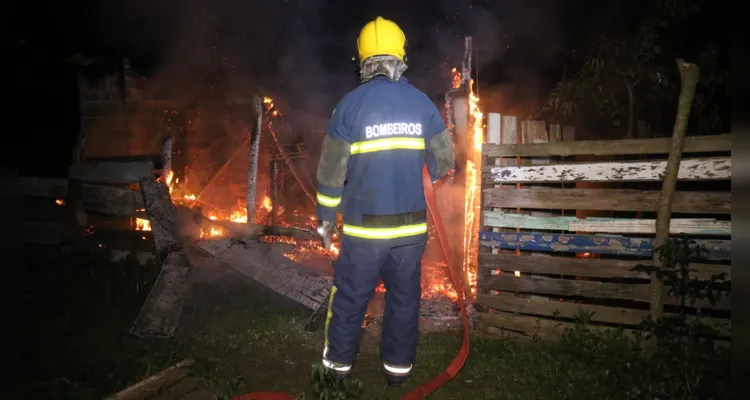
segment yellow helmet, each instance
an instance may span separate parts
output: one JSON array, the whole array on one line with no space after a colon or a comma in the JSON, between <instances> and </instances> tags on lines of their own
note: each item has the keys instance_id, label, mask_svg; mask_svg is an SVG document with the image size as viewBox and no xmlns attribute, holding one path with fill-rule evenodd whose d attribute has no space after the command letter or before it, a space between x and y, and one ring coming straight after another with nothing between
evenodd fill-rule
<instances>
[{"instance_id":1,"label":"yellow helmet","mask_svg":"<svg viewBox=\"0 0 750 400\"><path fill-rule=\"evenodd\" d=\"M393 56L403 61L406 54L405 50L406 40L405 35L398 25L392 21L383 18L379 16L374 20L367 23L362 29L357 40L357 45L360 63L370 57L378 55L386 55Z\"/></svg>"}]
</instances>

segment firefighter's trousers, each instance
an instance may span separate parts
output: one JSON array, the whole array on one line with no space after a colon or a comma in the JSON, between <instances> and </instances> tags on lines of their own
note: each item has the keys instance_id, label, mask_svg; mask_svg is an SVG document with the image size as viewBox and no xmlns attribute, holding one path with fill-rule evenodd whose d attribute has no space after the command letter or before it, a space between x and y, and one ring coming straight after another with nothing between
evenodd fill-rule
<instances>
[{"instance_id":1,"label":"firefighter's trousers","mask_svg":"<svg viewBox=\"0 0 750 400\"><path fill-rule=\"evenodd\" d=\"M364 317L368 303L381 276L386 289L380 352L384 369L390 380L408 377L415 358L419 331L419 311L421 295L421 259L425 250L426 236L410 243L357 238L343 235L341 249L335 270L334 286L330 298L325 330L326 338L323 360L325 366L342 374L348 373L357 355Z\"/></svg>"}]
</instances>

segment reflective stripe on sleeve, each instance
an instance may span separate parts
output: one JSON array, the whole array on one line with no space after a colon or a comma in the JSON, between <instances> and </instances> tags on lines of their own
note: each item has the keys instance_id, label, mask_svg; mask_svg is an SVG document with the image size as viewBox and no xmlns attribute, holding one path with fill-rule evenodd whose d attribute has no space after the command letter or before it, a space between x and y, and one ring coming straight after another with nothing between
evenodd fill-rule
<instances>
[{"instance_id":1,"label":"reflective stripe on sleeve","mask_svg":"<svg viewBox=\"0 0 750 400\"><path fill-rule=\"evenodd\" d=\"M374 152L386 150L400 149L423 150L425 149L425 143L423 138L413 138L398 137L394 138L390 138L359 142L356 142L351 145L350 155Z\"/></svg>"},{"instance_id":2,"label":"reflective stripe on sleeve","mask_svg":"<svg viewBox=\"0 0 750 400\"><path fill-rule=\"evenodd\" d=\"M368 239L391 239L417 235L427 233L427 222L391 228L374 228L360 227L344 224L343 227L343 234Z\"/></svg>"},{"instance_id":3,"label":"reflective stripe on sleeve","mask_svg":"<svg viewBox=\"0 0 750 400\"><path fill-rule=\"evenodd\" d=\"M317 193L317 200L318 204L328 207L337 207L341 202L341 197L334 198L323 195L321 193Z\"/></svg>"}]
</instances>

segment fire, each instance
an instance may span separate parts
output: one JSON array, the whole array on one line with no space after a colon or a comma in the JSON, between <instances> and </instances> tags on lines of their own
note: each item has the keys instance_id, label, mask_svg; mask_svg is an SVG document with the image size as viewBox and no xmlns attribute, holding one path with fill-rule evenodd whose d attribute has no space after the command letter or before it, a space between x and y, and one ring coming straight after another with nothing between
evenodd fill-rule
<instances>
[{"instance_id":1,"label":"fire","mask_svg":"<svg viewBox=\"0 0 750 400\"><path fill-rule=\"evenodd\" d=\"M273 208L273 205L271 200L269 196L265 196L262 203L263 208L268 212L271 212Z\"/></svg>"},{"instance_id":2,"label":"fire","mask_svg":"<svg viewBox=\"0 0 750 400\"><path fill-rule=\"evenodd\" d=\"M150 221L151 220L139 218L135 218L136 230L141 231L152 231Z\"/></svg>"},{"instance_id":3,"label":"fire","mask_svg":"<svg viewBox=\"0 0 750 400\"><path fill-rule=\"evenodd\" d=\"M456 89L460 87L462 79L461 80L461 75L457 70L457 68L453 68L451 72L452 72L452 88Z\"/></svg>"},{"instance_id":4,"label":"fire","mask_svg":"<svg viewBox=\"0 0 750 400\"><path fill-rule=\"evenodd\" d=\"M469 81L469 116L471 121L468 148L472 150L467 154L465 200L464 250L463 269L465 273L465 278L468 282L473 294L476 290L476 270L478 249L477 244L477 230L479 223L479 214L474 212L480 207L478 194L481 184L478 178L479 174L476 166L481 162L481 151L484 140L483 130L483 114L478 105L479 99L474 92L474 80ZM456 73L454 68L454 86L456 82Z\"/></svg>"},{"instance_id":5,"label":"fire","mask_svg":"<svg viewBox=\"0 0 750 400\"><path fill-rule=\"evenodd\" d=\"M65 203L63 199L56 199L55 202L58 206L62 206L66 204Z\"/></svg>"}]
</instances>

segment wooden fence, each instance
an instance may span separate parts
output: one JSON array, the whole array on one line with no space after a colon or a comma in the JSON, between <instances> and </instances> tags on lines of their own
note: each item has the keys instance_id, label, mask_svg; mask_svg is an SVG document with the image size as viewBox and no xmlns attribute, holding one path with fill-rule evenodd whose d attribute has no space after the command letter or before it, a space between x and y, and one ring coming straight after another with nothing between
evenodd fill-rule
<instances>
[{"instance_id":1,"label":"wooden fence","mask_svg":"<svg viewBox=\"0 0 750 400\"><path fill-rule=\"evenodd\" d=\"M650 289L648 274L631 270L637 264L651 265L656 212L671 139L652 139L570 142L573 129L552 124L547 130L544 121L524 121L518 124L515 118L489 114L488 143L483 146L482 191L482 225L479 234L476 329L489 334L516 334L552 338L583 317L591 326L633 328L648 316ZM731 136L727 135L686 138L672 210L671 233L687 235L708 250L707 257L690 264L695 276L706 278L723 272L730 281L731 193ZM722 296L713 307L707 300L698 300L691 311L718 328L723 337L730 338L730 297ZM675 312L676 297L666 296L665 313ZM577 157L599 157L598 161L576 162ZM597 213L606 213L607 217L585 217Z\"/></svg>"},{"instance_id":2,"label":"wooden fence","mask_svg":"<svg viewBox=\"0 0 750 400\"><path fill-rule=\"evenodd\" d=\"M98 247L111 249L116 257L132 254L136 255L142 262L153 257L156 247L143 195L139 189L137 176L146 177L156 166L158 156L138 156L101 160L93 159L70 168L70 178L20 177L22 234L21 239L24 244L34 246ZM121 179L121 170L134 175L131 179ZM110 177L114 169L118 172Z\"/></svg>"}]
</instances>

